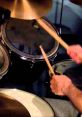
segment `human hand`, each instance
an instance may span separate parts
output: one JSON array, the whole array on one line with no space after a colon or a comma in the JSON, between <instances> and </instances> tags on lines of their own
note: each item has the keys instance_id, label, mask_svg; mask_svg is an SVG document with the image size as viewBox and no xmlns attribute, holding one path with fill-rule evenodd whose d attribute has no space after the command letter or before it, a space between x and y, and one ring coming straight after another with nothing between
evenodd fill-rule
<instances>
[{"instance_id":1,"label":"human hand","mask_svg":"<svg viewBox=\"0 0 82 117\"><path fill-rule=\"evenodd\" d=\"M50 87L53 93L54 93L61 96L67 95L68 91L69 93L68 89L69 91L69 86L73 84L72 83L70 79L65 75L54 75L51 80L50 83Z\"/></svg>"},{"instance_id":2,"label":"human hand","mask_svg":"<svg viewBox=\"0 0 82 117\"><path fill-rule=\"evenodd\" d=\"M69 46L69 48L67 49L67 53L75 62L79 64L80 63L82 63L82 47L79 45L73 45Z\"/></svg>"}]
</instances>

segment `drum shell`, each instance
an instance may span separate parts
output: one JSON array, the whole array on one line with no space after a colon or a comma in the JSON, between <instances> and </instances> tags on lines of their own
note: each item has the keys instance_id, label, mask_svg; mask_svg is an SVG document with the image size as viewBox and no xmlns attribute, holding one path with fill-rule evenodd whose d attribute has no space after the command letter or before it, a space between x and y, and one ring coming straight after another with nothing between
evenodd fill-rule
<instances>
[{"instance_id":1,"label":"drum shell","mask_svg":"<svg viewBox=\"0 0 82 117\"><path fill-rule=\"evenodd\" d=\"M8 78L8 82L15 83L16 84L20 84L18 83L23 84L32 84L33 83L41 77L42 73L46 70L47 70L47 67L45 62L43 61L38 61L34 63L33 62L20 59L19 60L19 56L12 52L10 55L11 62L11 66L10 67L9 72L8 72L6 77Z\"/></svg>"},{"instance_id":2,"label":"drum shell","mask_svg":"<svg viewBox=\"0 0 82 117\"><path fill-rule=\"evenodd\" d=\"M42 60L34 62L35 61L31 61L27 59L28 60L24 59L26 60L21 59L19 55L9 49L8 45L7 47L4 41L3 39L2 41L3 45L4 45L8 52L10 60L10 63L9 68L7 73L3 78L5 79L2 79L2 88L4 84L5 85L7 86L6 84L10 85L11 83L11 85L14 84L17 88L17 85L21 84L22 86L23 84L28 85L26 84L30 85L40 78L45 70L47 73L48 69L47 66L45 62L45 61ZM49 60L52 62L52 59ZM54 57L53 58L54 60Z\"/></svg>"},{"instance_id":3,"label":"drum shell","mask_svg":"<svg viewBox=\"0 0 82 117\"><path fill-rule=\"evenodd\" d=\"M20 56L14 52L10 50L8 46L5 44L4 40L1 40L1 42L7 51L9 56L9 64L10 62L7 74L5 76L4 75L2 80L1 82L2 88L4 85L7 86L6 84L8 84L8 88L11 83L11 87L13 83L17 88L17 85L21 84L21 85L25 84L26 86L26 84L30 85L40 78L40 76L44 73L42 72L47 71L47 66L45 62L45 61L42 60L34 62L35 61L31 61L28 59L26 60L25 58L25 60L20 58Z\"/></svg>"}]
</instances>

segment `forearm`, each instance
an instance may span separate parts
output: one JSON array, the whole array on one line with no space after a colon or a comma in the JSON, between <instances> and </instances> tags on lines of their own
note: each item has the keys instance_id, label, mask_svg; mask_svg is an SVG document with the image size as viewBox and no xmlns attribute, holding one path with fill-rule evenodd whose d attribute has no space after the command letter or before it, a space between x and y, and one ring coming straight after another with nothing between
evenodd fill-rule
<instances>
[{"instance_id":1,"label":"forearm","mask_svg":"<svg viewBox=\"0 0 82 117\"><path fill-rule=\"evenodd\" d=\"M73 85L69 86L69 89L67 93L66 94L67 96L71 101L76 108L82 113L82 91L81 91L72 84Z\"/></svg>"}]
</instances>

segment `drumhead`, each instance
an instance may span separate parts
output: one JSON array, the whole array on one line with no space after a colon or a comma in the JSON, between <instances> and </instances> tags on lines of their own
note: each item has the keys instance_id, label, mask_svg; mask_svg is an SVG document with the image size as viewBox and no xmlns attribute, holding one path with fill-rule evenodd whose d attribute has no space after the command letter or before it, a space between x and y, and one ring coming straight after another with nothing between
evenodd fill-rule
<instances>
[{"instance_id":1,"label":"drumhead","mask_svg":"<svg viewBox=\"0 0 82 117\"><path fill-rule=\"evenodd\" d=\"M57 63L54 65L53 66L54 71L58 74L63 74L67 75L78 88L82 88L82 64L76 64L73 60L69 59L70 60L67 60Z\"/></svg>"},{"instance_id":2,"label":"drumhead","mask_svg":"<svg viewBox=\"0 0 82 117\"><path fill-rule=\"evenodd\" d=\"M4 44L0 44L0 78L2 78L2 76L3 76L7 73L9 66L10 61L8 53L6 49L3 45Z\"/></svg>"},{"instance_id":3,"label":"drumhead","mask_svg":"<svg viewBox=\"0 0 82 117\"><path fill-rule=\"evenodd\" d=\"M43 29L39 26L35 20L25 20L15 19L11 19L1 27L2 37L6 44L10 49L16 53L22 57L20 58L23 58L31 60L31 59L34 60L42 60L43 58L43 57L39 48L39 45L42 45L48 57L51 58L57 51L59 45L57 41L53 41L55 40ZM50 26L53 30L57 32L57 31L49 22L44 19L42 19L46 24Z\"/></svg>"},{"instance_id":4,"label":"drumhead","mask_svg":"<svg viewBox=\"0 0 82 117\"><path fill-rule=\"evenodd\" d=\"M33 94L26 92L16 89L0 89L0 93L7 94L5 95L11 96L22 104L23 104L28 111L31 117L54 117L54 113L52 109L49 104L39 97Z\"/></svg>"}]
</instances>

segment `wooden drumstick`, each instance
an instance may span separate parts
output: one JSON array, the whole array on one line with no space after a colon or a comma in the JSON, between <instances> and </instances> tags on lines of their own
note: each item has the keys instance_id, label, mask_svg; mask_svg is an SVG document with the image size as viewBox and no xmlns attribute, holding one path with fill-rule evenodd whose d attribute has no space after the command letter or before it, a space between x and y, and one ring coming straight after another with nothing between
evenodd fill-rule
<instances>
[{"instance_id":1,"label":"wooden drumstick","mask_svg":"<svg viewBox=\"0 0 82 117\"><path fill-rule=\"evenodd\" d=\"M68 44L65 43L61 38L62 37L59 37L57 33L48 26L43 20L44 19L39 19L35 20L40 24L40 26L44 29L56 40L66 49L68 49L69 45L68 47Z\"/></svg>"},{"instance_id":2,"label":"wooden drumstick","mask_svg":"<svg viewBox=\"0 0 82 117\"><path fill-rule=\"evenodd\" d=\"M55 75L54 71L48 59L46 54L41 45L39 46L43 56L47 64L52 75Z\"/></svg>"}]
</instances>

